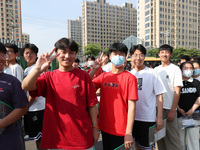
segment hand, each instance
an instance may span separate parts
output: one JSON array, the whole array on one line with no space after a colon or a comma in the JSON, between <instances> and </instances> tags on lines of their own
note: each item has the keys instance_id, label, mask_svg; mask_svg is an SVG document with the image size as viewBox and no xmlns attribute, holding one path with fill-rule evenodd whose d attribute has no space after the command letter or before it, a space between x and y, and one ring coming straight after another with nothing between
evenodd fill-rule
<instances>
[{"instance_id":1,"label":"hand","mask_svg":"<svg viewBox=\"0 0 200 150\"><path fill-rule=\"evenodd\" d=\"M96 70L98 70L102 65L105 61L107 57L108 56L104 57L103 56L104 54L103 51L100 57L101 58L99 58L94 61L93 68Z\"/></svg>"},{"instance_id":2,"label":"hand","mask_svg":"<svg viewBox=\"0 0 200 150\"><path fill-rule=\"evenodd\" d=\"M180 108L178 110L181 115L185 116L186 114L184 110Z\"/></svg>"},{"instance_id":3,"label":"hand","mask_svg":"<svg viewBox=\"0 0 200 150\"><path fill-rule=\"evenodd\" d=\"M88 63L87 61L84 65L84 70L87 71L87 67Z\"/></svg>"},{"instance_id":4,"label":"hand","mask_svg":"<svg viewBox=\"0 0 200 150\"><path fill-rule=\"evenodd\" d=\"M57 48L53 48L53 50L49 53L44 54L42 53L39 57L36 63L36 69L37 69L41 72L43 72L48 69L51 63L54 59L60 55L61 54L57 54L51 57L51 56L56 49Z\"/></svg>"},{"instance_id":5,"label":"hand","mask_svg":"<svg viewBox=\"0 0 200 150\"><path fill-rule=\"evenodd\" d=\"M124 144L126 149L130 148L131 147L133 143L133 139L132 134L125 134L124 139Z\"/></svg>"},{"instance_id":6,"label":"hand","mask_svg":"<svg viewBox=\"0 0 200 150\"><path fill-rule=\"evenodd\" d=\"M162 130L163 122L162 118L157 118L156 122L157 126L157 130L158 132L161 128Z\"/></svg>"},{"instance_id":7,"label":"hand","mask_svg":"<svg viewBox=\"0 0 200 150\"><path fill-rule=\"evenodd\" d=\"M168 112L167 120L169 121L173 121L175 116L175 111L170 110L169 114Z\"/></svg>"},{"instance_id":8,"label":"hand","mask_svg":"<svg viewBox=\"0 0 200 150\"><path fill-rule=\"evenodd\" d=\"M94 144L95 146L99 138L99 133L97 128L93 128L93 138Z\"/></svg>"},{"instance_id":9,"label":"hand","mask_svg":"<svg viewBox=\"0 0 200 150\"><path fill-rule=\"evenodd\" d=\"M187 113L186 111L185 115L190 116L194 113L193 109L191 108Z\"/></svg>"}]
</instances>

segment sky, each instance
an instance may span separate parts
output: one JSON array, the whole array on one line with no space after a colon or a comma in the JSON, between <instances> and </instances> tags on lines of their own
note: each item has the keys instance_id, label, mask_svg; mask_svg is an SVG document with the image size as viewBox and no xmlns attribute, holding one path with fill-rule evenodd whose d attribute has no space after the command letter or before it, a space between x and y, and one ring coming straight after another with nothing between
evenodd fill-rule
<instances>
[{"instance_id":1,"label":"sky","mask_svg":"<svg viewBox=\"0 0 200 150\"><path fill-rule=\"evenodd\" d=\"M58 40L63 37L67 37L67 21L68 19L73 20L77 19L82 13L82 4L83 0L21 0L22 25L22 32L26 33L30 35L30 43L32 43L36 45L39 49L39 54L49 52L53 49L54 43ZM128 2L133 3L133 6L136 7L137 0L106 0L106 2L112 5L116 5L121 6L124 2ZM92 0L86 0L89 1L94 1Z\"/></svg>"}]
</instances>

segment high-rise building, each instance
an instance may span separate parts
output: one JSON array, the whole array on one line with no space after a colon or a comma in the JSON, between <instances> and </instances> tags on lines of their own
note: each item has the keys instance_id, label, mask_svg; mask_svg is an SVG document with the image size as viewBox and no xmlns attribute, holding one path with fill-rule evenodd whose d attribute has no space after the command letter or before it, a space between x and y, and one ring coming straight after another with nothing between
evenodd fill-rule
<instances>
[{"instance_id":1,"label":"high-rise building","mask_svg":"<svg viewBox=\"0 0 200 150\"><path fill-rule=\"evenodd\" d=\"M79 17L75 20L68 20L68 38L70 38L76 41L77 42L81 45L82 45L82 30L81 21L81 17Z\"/></svg>"},{"instance_id":2,"label":"high-rise building","mask_svg":"<svg viewBox=\"0 0 200 150\"><path fill-rule=\"evenodd\" d=\"M30 41L30 35L25 33L22 33L22 42L27 43L31 42Z\"/></svg>"},{"instance_id":3,"label":"high-rise building","mask_svg":"<svg viewBox=\"0 0 200 150\"><path fill-rule=\"evenodd\" d=\"M21 8L21 0L1 0L0 9L1 9L0 22L0 30L1 30L0 34L0 38L9 40L13 40L19 42L23 41L22 40L22 33Z\"/></svg>"},{"instance_id":4,"label":"high-rise building","mask_svg":"<svg viewBox=\"0 0 200 150\"><path fill-rule=\"evenodd\" d=\"M163 44L170 44L175 48L179 47L183 47L187 49L198 49L198 5L197 0L137 0L137 26L137 37L144 41L146 47L152 48L156 48Z\"/></svg>"},{"instance_id":5,"label":"high-rise building","mask_svg":"<svg viewBox=\"0 0 200 150\"><path fill-rule=\"evenodd\" d=\"M121 6L113 5L108 4L110 3L106 3L106 0L99 0L89 1L85 0L82 4L82 35L83 47L86 46L91 43L96 43L100 44L102 49L108 48L112 43L122 41L131 35L137 36L137 11L134 7L133 9L133 4L129 3L125 3Z\"/></svg>"}]
</instances>

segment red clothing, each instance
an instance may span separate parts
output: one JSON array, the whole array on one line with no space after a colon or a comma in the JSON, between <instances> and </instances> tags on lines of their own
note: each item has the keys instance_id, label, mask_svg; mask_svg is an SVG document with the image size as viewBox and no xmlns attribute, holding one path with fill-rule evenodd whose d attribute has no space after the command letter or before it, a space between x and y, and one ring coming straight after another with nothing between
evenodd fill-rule
<instances>
[{"instance_id":1,"label":"red clothing","mask_svg":"<svg viewBox=\"0 0 200 150\"><path fill-rule=\"evenodd\" d=\"M100 67L94 75L93 78L94 79L103 73L103 71L101 67ZM89 73L91 70L90 68L87 72Z\"/></svg>"},{"instance_id":2,"label":"red clothing","mask_svg":"<svg viewBox=\"0 0 200 150\"><path fill-rule=\"evenodd\" d=\"M120 136L124 136L126 131L127 120L128 104L128 100L138 100L138 96L137 81L136 77L130 73L126 71L122 71L124 72L118 74L114 74L111 72L106 72L102 74L98 77L93 80L93 84L94 82L96 89L101 88L100 106L99 115L99 122L98 122L100 130L110 134Z\"/></svg>"},{"instance_id":3,"label":"red clothing","mask_svg":"<svg viewBox=\"0 0 200 150\"><path fill-rule=\"evenodd\" d=\"M57 70L50 72L43 73L37 80L37 91L30 91L31 96L42 96L46 97L46 106L44 115L42 135L42 142L41 147L46 149L50 149L54 148L59 149L87 149L93 146L93 132L92 128L91 121L87 108L93 106L98 103L95 92L94 86L89 76L85 71L75 68L74 70L67 72L61 72Z\"/></svg>"}]
</instances>

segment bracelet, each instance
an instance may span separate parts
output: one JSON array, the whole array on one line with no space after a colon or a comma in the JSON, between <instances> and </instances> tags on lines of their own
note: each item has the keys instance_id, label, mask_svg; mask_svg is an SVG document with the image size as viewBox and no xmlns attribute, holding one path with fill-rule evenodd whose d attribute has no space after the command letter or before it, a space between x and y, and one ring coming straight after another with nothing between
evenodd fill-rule
<instances>
[{"instance_id":1,"label":"bracelet","mask_svg":"<svg viewBox=\"0 0 200 150\"><path fill-rule=\"evenodd\" d=\"M98 130L98 126L92 126L92 128L97 128Z\"/></svg>"}]
</instances>

